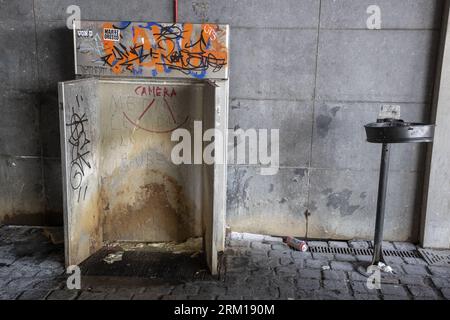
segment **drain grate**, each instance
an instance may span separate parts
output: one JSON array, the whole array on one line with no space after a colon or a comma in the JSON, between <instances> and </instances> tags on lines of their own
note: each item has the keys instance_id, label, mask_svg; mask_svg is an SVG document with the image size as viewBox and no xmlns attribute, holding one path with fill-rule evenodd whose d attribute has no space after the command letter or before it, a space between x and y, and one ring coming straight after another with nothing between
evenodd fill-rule
<instances>
[{"instance_id":1,"label":"drain grate","mask_svg":"<svg viewBox=\"0 0 450 320\"><path fill-rule=\"evenodd\" d=\"M309 247L309 251L313 253L338 254L363 255L373 256L373 249L369 248L365 249L358 248L344 247L343 248L337 247L331 247L313 246ZM391 250L384 249L382 255L392 257L413 258L421 258L420 253L416 250Z\"/></svg>"},{"instance_id":2,"label":"drain grate","mask_svg":"<svg viewBox=\"0 0 450 320\"><path fill-rule=\"evenodd\" d=\"M442 265L449 266L450 264L450 251L443 251L424 249L419 249L419 254L420 252L421 256L428 264L433 265Z\"/></svg>"}]
</instances>

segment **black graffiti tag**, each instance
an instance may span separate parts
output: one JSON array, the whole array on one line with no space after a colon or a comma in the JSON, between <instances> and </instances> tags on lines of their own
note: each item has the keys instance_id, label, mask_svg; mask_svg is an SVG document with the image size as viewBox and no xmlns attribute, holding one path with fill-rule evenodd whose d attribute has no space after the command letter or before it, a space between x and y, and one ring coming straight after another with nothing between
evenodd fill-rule
<instances>
[{"instance_id":1,"label":"black graffiti tag","mask_svg":"<svg viewBox=\"0 0 450 320\"><path fill-rule=\"evenodd\" d=\"M71 145L70 164L70 183L73 190L78 191L78 201L79 201L83 192L83 200L85 196L88 186L82 186L86 167L90 169L91 165L88 159L90 155L89 145L90 141L87 137L84 124L88 122L85 112L81 116L72 106L72 114L69 123L66 124L70 131L70 136L67 142ZM80 100L83 101L83 97L77 95L76 99L78 110L80 109Z\"/></svg>"}]
</instances>

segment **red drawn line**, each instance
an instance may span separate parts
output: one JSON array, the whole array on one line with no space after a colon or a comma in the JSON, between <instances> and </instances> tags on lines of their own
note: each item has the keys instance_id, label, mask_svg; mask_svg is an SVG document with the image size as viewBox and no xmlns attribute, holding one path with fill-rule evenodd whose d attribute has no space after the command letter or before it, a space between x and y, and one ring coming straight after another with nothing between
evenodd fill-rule
<instances>
[{"instance_id":1,"label":"red drawn line","mask_svg":"<svg viewBox=\"0 0 450 320\"><path fill-rule=\"evenodd\" d=\"M163 98L166 105L169 111L174 122L175 124L176 122L176 120L173 113L171 108L169 104L165 98Z\"/></svg>"},{"instance_id":2,"label":"red drawn line","mask_svg":"<svg viewBox=\"0 0 450 320\"><path fill-rule=\"evenodd\" d=\"M151 107L155 101L155 100L154 98L142 113L139 117L138 120L142 120L141 119L145 114Z\"/></svg>"},{"instance_id":3,"label":"red drawn line","mask_svg":"<svg viewBox=\"0 0 450 320\"><path fill-rule=\"evenodd\" d=\"M141 127L140 125L131 120L125 112L123 112L124 117L132 124L136 127L145 131L152 133L168 133L173 131L179 128L187 122L189 118L189 116L186 116L185 120L177 126L173 128L166 130L153 130Z\"/></svg>"}]
</instances>

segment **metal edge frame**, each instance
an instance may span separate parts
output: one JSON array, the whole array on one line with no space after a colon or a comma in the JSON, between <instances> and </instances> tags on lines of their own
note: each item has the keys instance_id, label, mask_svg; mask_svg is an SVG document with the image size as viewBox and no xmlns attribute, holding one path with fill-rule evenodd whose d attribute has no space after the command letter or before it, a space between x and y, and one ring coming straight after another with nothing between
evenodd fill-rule
<instances>
[{"instance_id":1,"label":"metal edge frame","mask_svg":"<svg viewBox=\"0 0 450 320\"><path fill-rule=\"evenodd\" d=\"M213 220L214 224L212 230L212 250L213 254L212 259L212 264L215 269L211 270L212 274L217 274L219 266L218 261L218 256L219 252L224 250L225 246L226 211L227 173L227 152L228 140L227 136L228 122L228 100L229 80L219 80L214 82L216 94L215 97L215 108L214 112L215 118L215 128L223 131L223 142L222 149L223 163L217 164L214 165L214 180L213 211ZM222 230L218 230L219 226Z\"/></svg>"},{"instance_id":2,"label":"metal edge frame","mask_svg":"<svg viewBox=\"0 0 450 320\"><path fill-rule=\"evenodd\" d=\"M66 145L67 137L65 123L65 113L66 107L64 102L65 100L65 82L59 82L58 85L59 122L60 128L60 134L61 156L62 183L63 201L63 212L64 234L64 244L65 264L68 268L69 258L69 236L70 238L68 227L69 223L68 218L69 218L67 193L69 189L67 175L67 170L66 162L67 164L66 153Z\"/></svg>"},{"instance_id":3,"label":"metal edge frame","mask_svg":"<svg viewBox=\"0 0 450 320\"><path fill-rule=\"evenodd\" d=\"M77 54L76 37L76 20L73 20L72 31L73 29L73 45L74 55L74 59L75 75L79 74L78 73L78 69Z\"/></svg>"}]
</instances>

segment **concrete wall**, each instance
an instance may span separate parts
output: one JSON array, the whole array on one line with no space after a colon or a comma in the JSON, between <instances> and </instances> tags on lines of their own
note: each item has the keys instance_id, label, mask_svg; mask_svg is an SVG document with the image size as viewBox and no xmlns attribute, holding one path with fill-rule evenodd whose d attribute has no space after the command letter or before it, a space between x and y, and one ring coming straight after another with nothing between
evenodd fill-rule
<instances>
[{"instance_id":1,"label":"concrete wall","mask_svg":"<svg viewBox=\"0 0 450 320\"><path fill-rule=\"evenodd\" d=\"M366 143L362 125L375 119L381 103L400 103L405 120L428 120L440 24L441 0L243 0L237 1L209 0L187 1L180 1L179 20L193 22L207 21L231 24L230 127L280 128L280 172L274 176L260 176L258 166L233 165L229 167L227 223L236 231L305 235L330 238L370 238L373 231L380 146ZM61 209L60 155L56 82L73 78L72 37L66 26L66 8L72 4L80 6L82 19L103 20L145 20L172 21L172 1L148 0L117 1L57 0L0 1L0 69L1 73L0 166L0 220L24 223L61 223ZM398 145L393 148L388 203L386 238L393 240L415 240L418 236L424 149L418 145ZM374 4L381 8L382 30L366 30L367 7ZM304 213L307 208L311 213L307 222Z\"/></svg>"}]
</instances>

